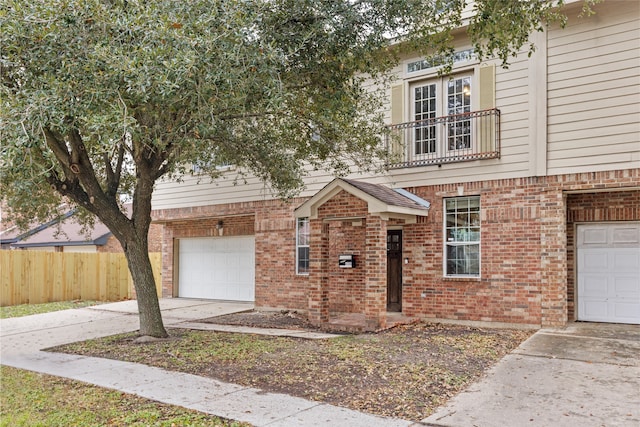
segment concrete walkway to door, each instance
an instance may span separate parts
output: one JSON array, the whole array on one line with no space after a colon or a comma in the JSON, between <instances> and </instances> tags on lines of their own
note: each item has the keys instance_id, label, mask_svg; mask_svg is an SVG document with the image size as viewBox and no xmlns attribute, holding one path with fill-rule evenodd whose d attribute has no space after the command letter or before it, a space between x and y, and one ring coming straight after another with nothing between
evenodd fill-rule
<instances>
[{"instance_id":1,"label":"concrete walkway to door","mask_svg":"<svg viewBox=\"0 0 640 427\"><path fill-rule=\"evenodd\" d=\"M640 426L640 326L596 323L572 323L566 328L540 330L513 352L501 360L484 379L468 388L422 422L430 426L450 426L463 427L470 426L585 427Z\"/></svg>"}]
</instances>

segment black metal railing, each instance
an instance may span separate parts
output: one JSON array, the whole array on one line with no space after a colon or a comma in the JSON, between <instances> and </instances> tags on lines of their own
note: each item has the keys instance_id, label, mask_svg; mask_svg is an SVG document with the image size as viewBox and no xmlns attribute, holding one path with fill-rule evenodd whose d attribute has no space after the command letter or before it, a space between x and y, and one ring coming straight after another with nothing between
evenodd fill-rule
<instances>
[{"instance_id":1,"label":"black metal railing","mask_svg":"<svg viewBox=\"0 0 640 427\"><path fill-rule=\"evenodd\" d=\"M496 158L500 158L500 111L496 109L485 110L433 118L388 126L385 144L388 154L387 163L388 168L399 168Z\"/></svg>"}]
</instances>

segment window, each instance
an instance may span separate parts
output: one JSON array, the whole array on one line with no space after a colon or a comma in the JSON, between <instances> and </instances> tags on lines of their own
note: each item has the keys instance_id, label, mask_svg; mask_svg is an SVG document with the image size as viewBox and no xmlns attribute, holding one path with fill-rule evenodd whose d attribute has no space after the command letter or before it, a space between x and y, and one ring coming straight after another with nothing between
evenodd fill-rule
<instances>
[{"instance_id":1,"label":"window","mask_svg":"<svg viewBox=\"0 0 640 427\"><path fill-rule=\"evenodd\" d=\"M206 173L206 170L211 168L211 164L201 165L193 162L192 167L192 172L197 175ZM232 170L234 169L234 165L230 163L221 162L221 163L215 165L215 169L220 172L225 171Z\"/></svg>"},{"instance_id":2,"label":"window","mask_svg":"<svg viewBox=\"0 0 640 427\"><path fill-rule=\"evenodd\" d=\"M438 77L433 70L412 77L390 87L390 122L385 141L389 156L387 164L387 168L401 168L477 160L500 158L500 111L496 108L495 91L495 65L481 65L473 66L466 64L450 76Z\"/></svg>"},{"instance_id":3,"label":"window","mask_svg":"<svg viewBox=\"0 0 640 427\"><path fill-rule=\"evenodd\" d=\"M478 277L480 273L480 197L458 197L444 200L445 206L445 236L444 253L445 275L454 277L461 276L471 276Z\"/></svg>"},{"instance_id":4,"label":"window","mask_svg":"<svg viewBox=\"0 0 640 427\"><path fill-rule=\"evenodd\" d=\"M445 156L461 150L468 150L472 148L472 121L469 115L472 111L472 75L460 75L450 78L444 78L434 82L422 83L412 86L412 120L418 123L414 126L413 159L422 159L437 156ZM436 119L439 117L446 117L446 119Z\"/></svg>"},{"instance_id":5,"label":"window","mask_svg":"<svg viewBox=\"0 0 640 427\"><path fill-rule=\"evenodd\" d=\"M296 274L309 274L309 240L310 226L308 218L298 218L296 225Z\"/></svg>"},{"instance_id":6,"label":"window","mask_svg":"<svg viewBox=\"0 0 640 427\"><path fill-rule=\"evenodd\" d=\"M456 52L449 58L441 56L429 59L424 59L416 61L413 61L407 64L407 72L411 73L439 66L443 64L448 60L452 60L454 64L471 61L476 58L475 53L473 49L469 49Z\"/></svg>"}]
</instances>

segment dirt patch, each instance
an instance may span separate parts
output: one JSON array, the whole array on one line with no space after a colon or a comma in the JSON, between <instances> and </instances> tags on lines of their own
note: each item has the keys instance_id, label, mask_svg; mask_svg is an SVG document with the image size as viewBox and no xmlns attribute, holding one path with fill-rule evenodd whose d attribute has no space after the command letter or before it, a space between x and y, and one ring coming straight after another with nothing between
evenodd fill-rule
<instances>
[{"instance_id":1,"label":"dirt patch","mask_svg":"<svg viewBox=\"0 0 640 427\"><path fill-rule=\"evenodd\" d=\"M200 323L207 323L229 325L243 326L265 328L287 329L298 330L321 330L310 322L305 315L292 310L272 311L267 312L253 310L250 311L219 316L204 319L197 321Z\"/></svg>"},{"instance_id":2,"label":"dirt patch","mask_svg":"<svg viewBox=\"0 0 640 427\"><path fill-rule=\"evenodd\" d=\"M489 367L531 335L532 331L474 328L470 327L427 323L397 326L383 332L351 335L323 340L308 340L295 338L176 329L170 329L170 338L161 342L134 344L136 334L126 334L59 347L57 351L124 360L210 377L229 382L328 403L374 414L418 421L430 415L435 409L481 376ZM256 327L309 329L305 317L293 312L248 312L208 319L203 321Z\"/></svg>"}]
</instances>

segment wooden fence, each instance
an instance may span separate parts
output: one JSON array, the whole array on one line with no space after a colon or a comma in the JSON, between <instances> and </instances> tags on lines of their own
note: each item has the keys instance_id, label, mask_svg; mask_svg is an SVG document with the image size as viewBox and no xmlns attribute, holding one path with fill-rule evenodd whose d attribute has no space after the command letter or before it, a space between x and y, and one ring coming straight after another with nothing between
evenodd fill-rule
<instances>
[{"instance_id":1,"label":"wooden fence","mask_svg":"<svg viewBox=\"0 0 640 427\"><path fill-rule=\"evenodd\" d=\"M133 294L133 285L124 254L120 253L76 253L4 250L0 250L0 306L5 306L29 303L33 304L58 301L83 300L117 301L131 298ZM150 256L155 278L158 295L161 296L161 253L152 253Z\"/></svg>"}]
</instances>

